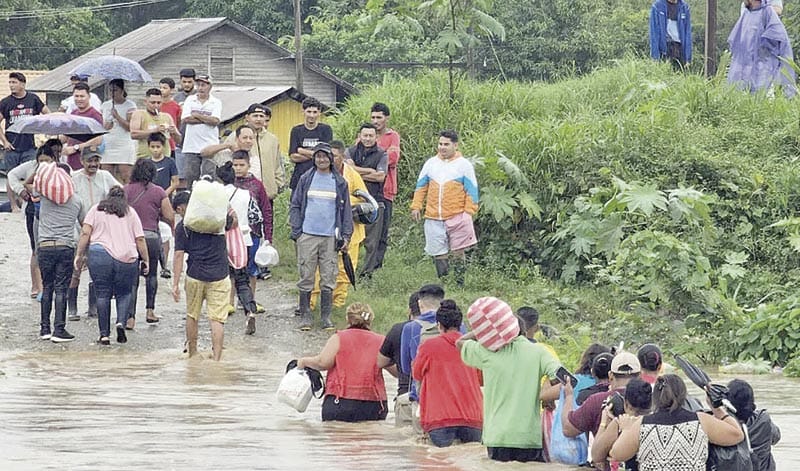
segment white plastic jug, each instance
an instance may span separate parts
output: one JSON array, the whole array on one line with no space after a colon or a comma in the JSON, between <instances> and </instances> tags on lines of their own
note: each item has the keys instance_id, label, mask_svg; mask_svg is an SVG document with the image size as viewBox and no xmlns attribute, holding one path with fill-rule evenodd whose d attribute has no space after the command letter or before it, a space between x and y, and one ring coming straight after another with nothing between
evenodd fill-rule
<instances>
[{"instance_id":1,"label":"white plastic jug","mask_svg":"<svg viewBox=\"0 0 800 471\"><path fill-rule=\"evenodd\" d=\"M288 371L280 382L277 392L278 401L290 406L299 412L304 412L307 408L312 397L311 381L305 371L295 368Z\"/></svg>"}]
</instances>

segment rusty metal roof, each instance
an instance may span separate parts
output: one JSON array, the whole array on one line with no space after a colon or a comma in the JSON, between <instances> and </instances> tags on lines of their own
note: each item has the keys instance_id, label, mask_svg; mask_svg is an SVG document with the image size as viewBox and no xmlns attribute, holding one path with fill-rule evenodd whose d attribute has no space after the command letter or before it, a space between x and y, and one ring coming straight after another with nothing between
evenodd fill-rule
<instances>
[{"instance_id":1,"label":"rusty metal roof","mask_svg":"<svg viewBox=\"0 0 800 471\"><path fill-rule=\"evenodd\" d=\"M299 94L294 87L282 86L263 87L241 86L221 87L219 86L212 89L211 94L222 101L221 123L226 123L243 115L251 104L256 103L267 104L282 95L286 94L290 97L299 97L298 101L302 101L306 95Z\"/></svg>"},{"instance_id":2,"label":"rusty metal roof","mask_svg":"<svg viewBox=\"0 0 800 471\"><path fill-rule=\"evenodd\" d=\"M91 58L107 55L119 55L140 63L154 56L181 45L201 34L218 27L228 21L224 16L216 18L194 18L159 20L155 20L66 63L54 69L45 75L28 82L28 89L32 91L51 92L69 92L73 88L69 79L69 72L82 63ZM99 78L90 78L89 85L93 88L105 81Z\"/></svg>"}]
</instances>

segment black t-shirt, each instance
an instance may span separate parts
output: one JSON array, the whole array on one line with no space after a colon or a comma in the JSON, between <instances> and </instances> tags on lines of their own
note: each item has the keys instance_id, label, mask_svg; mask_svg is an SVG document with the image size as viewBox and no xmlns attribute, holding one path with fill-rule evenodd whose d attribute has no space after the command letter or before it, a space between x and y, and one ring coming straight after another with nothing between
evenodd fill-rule
<instances>
[{"instance_id":1,"label":"black t-shirt","mask_svg":"<svg viewBox=\"0 0 800 471\"><path fill-rule=\"evenodd\" d=\"M384 356L392 359L393 363L398 366L398 395L408 393L410 380L409 376L399 371L401 346L401 339L403 327L410 321L399 323L392 326L392 327L385 337L385 339L380 349L380 353Z\"/></svg>"},{"instance_id":2,"label":"black t-shirt","mask_svg":"<svg viewBox=\"0 0 800 471\"><path fill-rule=\"evenodd\" d=\"M292 128L290 135L289 154L296 153L299 148L312 149L320 142L330 143L333 138L332 128L328 125L323 123L319 123L316 127L310 130L303 124L298 125ZM295 163L295 167L290 180L290 188L294 191L301 175L310 169L314 166L313 159L299 163Z\"/></svg>"},{"instance_id":3,"label":"black t-shirt","mask_svg":"<svg viewBox=\"0 0 800 471\"><path fill-rule=\"evenodd\" d=\"M678 4L667 1L667 19L677 21L678 19Z\"/></svg>"},{"instance_id":4,"label":"black t-shirt","mask_svg":"<svg viewBox=\"0 0 800 471\"><path fill-rule=\"evenodd\" d=\"M172 176L178 175L177 167L173 158L169 157L165 157L159 161L152 160L156 166L157 172L152 182L165 190L170 186Z\"/></svg>"},{"instance_id":5,"label":"black t-shirt","mask_svg":"<svg viewBox=\"0 0 800 471\"><path fill-rule=\"evenodd\" d=\"M206 234L195 232L184 228L182 220L175 228L175 251L183 251L188 254L187 269L187 276L203 282L219 281L229 276L228 260L225 235Z\"/></svg>"},{"instance_id":6,"label":"black t-shirt","mask_svg":"<svg viewBox=\"0 0 800 471\"><path fill-rule=\"evenodd\" d=\"M38 96L32 93L27 92L23 98L17 98L12 95L7 96L0 101L0 114L4 118L6 129L21 119L41 114L44 104ZM26 134L6 133L7 140L15 147L16 151L22 152L35 148L33 134Z\"/></svg>"}]
</instances>

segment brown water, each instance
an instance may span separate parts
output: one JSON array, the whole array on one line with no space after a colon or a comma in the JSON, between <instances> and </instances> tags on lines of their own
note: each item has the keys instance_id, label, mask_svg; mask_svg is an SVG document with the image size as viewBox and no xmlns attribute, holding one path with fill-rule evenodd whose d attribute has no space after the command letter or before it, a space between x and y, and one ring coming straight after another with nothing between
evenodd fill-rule
<instances>
[{"instance_id":1,"label":"brown water","mask_svg":"<svg viewBox=\"0 0 800 471\"><path fill-rule=\"evenodd\" d=\"M277 402L274 395L282 372L283 359L247 356L236 351L226 351L226 360L219 364L205 359L182 360L173 349L144 353L114 349L97 352L37 352L0 356L4 376L0 376L0 470L33 470L56 469L85 470L109 469L164 470L203 469L410 469L429 468L452 469L532 469L531 465L490 463L482 446L470 445L440 450L417 442L407 429L395 429L392 416L384 423L356 424L321 423L319 401L313 401L307 412L300 414ZM783 440L774 450L779 469L791 469L800 463L800 401L795 394L800 383L779 377L762 376L746 378L754 385L760 406L767 407L783 433ZM537 469L560 469L551 465L540 465Z\"/></svg>"}]
</instances>

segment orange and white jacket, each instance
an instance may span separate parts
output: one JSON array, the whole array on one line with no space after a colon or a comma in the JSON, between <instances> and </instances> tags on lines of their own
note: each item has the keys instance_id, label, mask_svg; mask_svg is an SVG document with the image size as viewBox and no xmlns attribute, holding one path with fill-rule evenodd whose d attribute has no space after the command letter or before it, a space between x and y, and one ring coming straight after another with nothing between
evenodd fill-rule
<instances>
[{"instance_id":1,"label":"orange and white jacket","mask_svg":"<svg viewBox=\"0 0 800 471\"><path fill-rule=\"evenodd\" d=\"M420 173L416 186L411 207L412 210L421 210L427 198L425 206L424 217L430 219L445 220L465 212L473 216L478 210L479 193L473 165L459 153L452 159L446 161L437 155L427 160Z\"/></svg>"}]
</instances>

